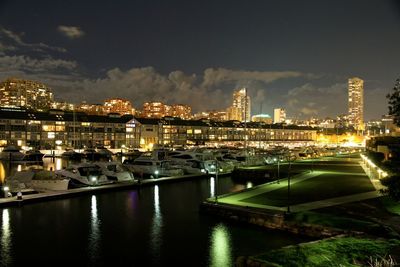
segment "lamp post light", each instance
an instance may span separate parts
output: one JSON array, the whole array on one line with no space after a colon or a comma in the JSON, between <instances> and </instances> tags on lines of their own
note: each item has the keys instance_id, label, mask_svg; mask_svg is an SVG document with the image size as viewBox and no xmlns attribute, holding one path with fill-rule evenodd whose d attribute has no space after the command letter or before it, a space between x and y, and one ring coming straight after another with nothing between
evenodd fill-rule
<instances>
[{"instance_id":1,"label":"lamp post light","mask_svg":"<svg viewBox=\"0 0 400 267\"><path fill-rule=\"evenodd\" d=\"M291 190L290 186L290 182L291 174L290 175L291 167L291 160L289 156L288 161L289 161L288 174L288 183L287 200L287 214L291 213L290 212L290 188Z\"/></svg>"},{"instance_id":2,"label":"lamp post light","mask_svg":"<svg viewBox=\"0 0 400 267\"><path fill-rule=\"evenodd\" d=\"M160 170L155 170L154 174L155 174L156 179L158 179L159 171Z\"/></svg>"},{"instance_id":3,"label":"lamp post light","mask_svg":"<svg viewBox=\"0 0 400 267\"><path fill-rule=\"evenodd\" d=\"M4 186L3 189L4 193L4 197L6 198L9 197L9 190L10 190L8 186Z\"/></svg>"},{"instance_id":4,"label":"lamp post light","mask_svg":"<svg viewBox=\"0 0 400 267\"><path fill-rule=\"evenodd\" d=\"M218 167L218 162L216 159L215 164L215 173L216 177L215 190L216 188L215 193L215 202L218 203L218 173L219 165Z\"/></svg>"}]
</instances>

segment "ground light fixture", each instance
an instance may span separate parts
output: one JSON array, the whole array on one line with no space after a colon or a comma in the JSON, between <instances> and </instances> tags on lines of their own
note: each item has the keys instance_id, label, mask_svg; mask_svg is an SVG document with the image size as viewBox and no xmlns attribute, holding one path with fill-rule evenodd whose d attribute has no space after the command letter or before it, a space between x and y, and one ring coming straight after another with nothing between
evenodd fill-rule
<instances>
[{"instance_id":1,"label":"ground light fixture","mask_svg":"<svg viewBox=\"0 0 400 267\"><path fill-rule=\"evenodd\" d=\"M379 179L384 178L388 176L388 173L384 171L378 167L366 156L362 154L361 155L362 160L363 158L363 162L367 168L368 168L370 172L374 170L375 171L378 173L378 177Z\"/></svg>"}]
</instances>

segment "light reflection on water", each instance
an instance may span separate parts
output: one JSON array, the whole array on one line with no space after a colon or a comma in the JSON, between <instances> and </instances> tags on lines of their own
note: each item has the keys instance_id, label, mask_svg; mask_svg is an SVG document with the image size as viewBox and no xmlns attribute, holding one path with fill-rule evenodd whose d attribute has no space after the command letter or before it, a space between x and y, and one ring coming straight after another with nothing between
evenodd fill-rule
<instances>
[{"instance_id":1,"label":"light reflection on water","mask_svg":"<svg viewBox=\"0 0 400 267\"><path fill-rule=\"evenodd\" d=\"M215 197L215 181L214 177L211 177L210 180L210 197Z\"/></svg>"},{"instance_id":2,"label":"light reflection on water","mask_svg":"<svg viewBox=\"0 0 400 267\"><path fill-rule=\"evenodd\" d=\"M100 226L100 221L98 217L97 202L96 196L94 194L91 199L91 227L89 237L89 244L90 262L95 263L98 258L98 253L99 253L101 237Z\"/></svg>"},{"instance_id":3,"label":"light reflection on water","mask_svg":"<svg viewBox=\"0 0 400 267\"><path fill-rule=\"evenodd\" d=\"M210 266L214 267L227 266L233 266L232 257L232 247L230 234L227 227L223 224L219 224L213 227L211 234L210 247Z\"/></svg>"},{"instance_id":4,"label":"light reflection on water","mask_svg":"<svg viewBox=\"0 0 400 267\"><path fill-rule=\"evenodd\" d=\"M2 232L1 237L0 258L0 265L3 266L7 266L11 264L12 262L11 250L12 246L11 239L12 232L11 234L10 223L9 213L8 209L3 209L2 212L2 228L1 226Z\"/></svg>"},{"instance_id":5,"label":"light reflection on water","mask_svg":"<svg viewBox=\"0 0 400 267\"><path fill-rule=\"evenodd\" d=\"M152 260L155 262L159 262L160 258L160 250L162 243L162 237L161 233L162 233L163 220L162 215L160 211L159 192L159 188L158 185L154 185L154 212L151 230L151 247L153 252L153 256Z\"/></svg>"}]
</instances>

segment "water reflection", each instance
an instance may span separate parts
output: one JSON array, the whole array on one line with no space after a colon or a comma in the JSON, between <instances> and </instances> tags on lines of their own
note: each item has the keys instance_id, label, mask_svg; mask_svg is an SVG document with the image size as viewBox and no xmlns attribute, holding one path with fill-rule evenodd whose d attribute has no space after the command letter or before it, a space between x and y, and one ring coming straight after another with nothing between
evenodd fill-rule
<instances>
[{"instance_id":1,"label":"water reflection","mask_svg":"<svg viewBox=\"0 0 400 267\"><path fill-rule=\"evenodd\" d=\"M230 235L226 226L222 224L217 224L212 230L210 244L210 266L216 267L223 266L233 266L232 257L232 247Z\"/></svg>"},{"instance_id":2,"label":"water reflection","mask_svg":"<svg viewBox=\"0 0 400 267\"><path fill-rule=\"evenodd\" d=\"M211 177L210 180L210 197L215 197L215 181L214 177Z\"/></svg>"},{"instance_id":3,"label":"water reflection","mask_svg":"<svg viewBox=\"0 0 400 267\"><path fill-rule=\"evenodd\" d=\"M2 212L2 233L1 237L0 256L0 265L2 266L6 266L11 265L12 260L11 251L11 234L9 213L8 209L3 209Z\"/></svg>"},{"instance_id":4,"label":"water reflection","mask_svg":"<svg viewBox=\"0 0 400 267\"><path fill-rule=\"evenodd\" d=\"M154 262L159 262L160 256L160 250L162 242L162 235L161 237L162 232L163 220L162 215L160 211L159 194L159 189L158 185L155 185L154 190L154 212L152 225L151 234L151 246L153 253L152 252L153 256L152 258Z\"/></svg>"},{"instance_id":5,"label":"water reflection","mask_svg":"<svg viewBox=\"0 0 400 267\"><path fill-rule=\"evenodd\" d=\"M100 221L98 217L97 202L96 196L94 194L91 199L91 231L89 237L89 252L90 260L93 264L98 258L98 256L101 238L100 233Z\"/></svg>"},{"instance_id":6,"label":"water reflection","mask_svg":"<svg viewBox=\"0 0 400 267\"><path fill-rule=\"evenodd\" d=\"M0 185L4 183L5 182L6 172L5 168L3 164L4 163L0 161Z\"/></svg>"}]
</instances>

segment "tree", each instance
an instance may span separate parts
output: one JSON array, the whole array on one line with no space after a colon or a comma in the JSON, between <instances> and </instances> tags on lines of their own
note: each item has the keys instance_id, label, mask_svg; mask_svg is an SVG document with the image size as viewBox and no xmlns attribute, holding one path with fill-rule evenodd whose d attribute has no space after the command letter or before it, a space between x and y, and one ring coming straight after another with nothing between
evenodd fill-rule
<instances>
[{"instance_id":1,"label":"tree","mask_svg":"<svg viewBox=\"0 0 400 267\"><path fill-rule=\"evenodd\" d=\"M387 188L381 190L382 193L386 193L394 199L394 200L399 201L400 201L400 175L393 175L380 180L382 184L383 185L387 187Z\"/></svg>"},{"instance_id":2,"label":"tree","mask_svg":"<svg viewBox=\"0 0 400 267\"><path fill-rule=\"evenodd\" d=\"M398 126L400 126L400 78L398 79L397 79L392 93L387 95L388 100L389 107L388 105L389 111L389 115L392 115L394 120L394 123Z\"/></svg>"}]
</instances>

